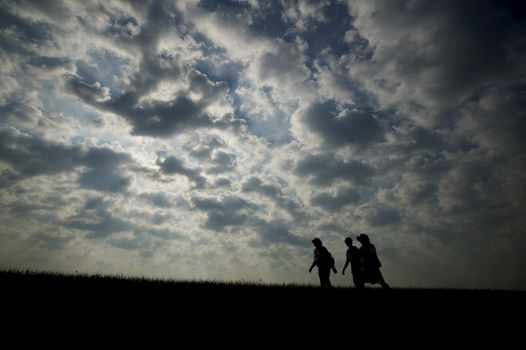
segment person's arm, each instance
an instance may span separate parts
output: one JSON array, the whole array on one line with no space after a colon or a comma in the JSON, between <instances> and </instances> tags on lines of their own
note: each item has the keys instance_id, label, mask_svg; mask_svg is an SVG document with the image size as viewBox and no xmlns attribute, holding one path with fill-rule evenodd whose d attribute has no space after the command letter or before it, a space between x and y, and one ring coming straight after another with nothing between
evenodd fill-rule
<instances>
[{"instance_id":1,"label":"person's arm","mask_svg":"<svg viewBox=\"0 0 526 350\"><path fill-rule=\"evenodd\" d=\"M347 256L342 272L342 275L345 275L345 271L348 266L350 262L350 258L351 257Z\"/></svg>"},{"instance_id":2,"label":"person's arm","mask_svg":"<svg viewBox=\"0 0 526 350\"><path fill-rule=\"evenodd\" d=\"M310 268L309 267L309 272L310 274L312 270L316 265L316 261L314 260Z\"/></svg>"}]
</instances>

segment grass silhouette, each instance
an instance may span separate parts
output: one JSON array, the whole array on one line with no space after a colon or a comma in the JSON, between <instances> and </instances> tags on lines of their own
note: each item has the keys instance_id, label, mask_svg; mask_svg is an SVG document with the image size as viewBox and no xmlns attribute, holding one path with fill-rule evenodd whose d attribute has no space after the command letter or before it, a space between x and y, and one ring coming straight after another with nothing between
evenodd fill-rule
<instances>
[{"instance_id":1,"label":"grass silhouette","mask_svg":"<svg viewBox=\"0 0 526 350\"><path fill-rule=\"evenodd\" d=\"M383 329L391 327L427 327L438 320L447 319L446 329L463 329L463 324L481 324L489 322L514 326L510 313L524 316L526 291L396 288L385 290L378 288L369 288L364 291L346 287L326 289L311 285L291 284L270 284L247 281L224 282L218 281L197 281L130 277L122 275L78 274L24 270L0 270L0 282L5 318L26 320L27 314L37 318L46 315L57 315L64 322L95 319L97 323L111 327L122 323L153 321L168 318L170 323L162 323L161 327L178 324L183 328L201 327L202 323L220 328L253 330L252 327L271 327L283 329L293 326L306 329L314 326L317 330L350 327L357 329Z\"/></svg>"},{"instance_id":2,"label":"grass silhouette","mask_svg":"<svg viewBox=\"0 0 526 350\"><path fill-rule=\"evenodd\" d=\"M69 273L28 270L2 270L0 274L0 282L4 293L12 293L15 299L28 293L36 297L40 295L54 296L75 293L80 296L101 293L111 296L132 296L137 293L146 296L153 296L157 299L165 297L169 300L183 297L196 299L203 298L202 302L220 297L238 302L243 297L272 297L281 298L288 297L296 303L309 302L317 298L332 298L336 301L344 302L348 299L353 301L354 308L371 301L384 304L392 303L394 308L400 301L412 304L424 301L429 308L433 305L456 305L460 303L464 307L481 303L485 308L494 303L510 303L524 299L526 292L488 289L483 290L457 289L395 288L389 290L379 288L367 288L364 292L351 287L334 287L330 289L323 289L315 285L289 284L274 284L240 280L231 282L213 281L177 280L173 279L80 273ZM280 303L279 299L273 301Z\"/></svg>"},{"instance_id":3,"label":"grass silhouette","mask_svg":"<svg viewBox=\"0 0 526 350\"><path fill-rule=\"evenodd\" d=\"M3 330L5 334L17 334L22 324L28 335L40 333L45 337L72 334L84 339L110 336L118 341L131 341L146 330L155 337L162 334L171 339L185 338L195 342L223 340L223 344L246 344L245 338L252 348L262 341L270 341L269 346L280 339L291 339L293 345L302 340L312 346L311 338L324 344L328 341L338 344L351 337L369 342L389 334L388 341L397 338L404 344L415 341L414 334L431 339L480 339L483 334L497 334L503 330L507 333L519 326L515 318L525 314L526 292L495 290L395 288L387 290L379 288L369 288L364 291L346 287L323 289L317 286L296 284L271 284L248 281L196 281L95 274L50 272L25 270L0 270L1 306L3 320L10 320Z\"/></svg>"}]
</instances>

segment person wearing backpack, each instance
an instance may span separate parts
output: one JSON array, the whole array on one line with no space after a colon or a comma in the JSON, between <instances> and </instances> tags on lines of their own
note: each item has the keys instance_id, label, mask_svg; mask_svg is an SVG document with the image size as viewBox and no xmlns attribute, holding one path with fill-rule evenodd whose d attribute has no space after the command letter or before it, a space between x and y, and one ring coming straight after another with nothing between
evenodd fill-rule
<instances>
[{"instance_id":1,"label":"person wearing backpack","mask_svg":"<svg viewBox=\"0 0 526 350\"><path fill-rule=\"evenodd\" d=\"M309 269L309 273L311 273L313 268L316 266L318 267L318 271L321 287L331 288L330 275L331 268L334 273L338 273L335 267L335 262L330 252L322 245L322 241L318 238L313 238L312 242L315 247L314 252L314 260L312 264Z\"/></svg>"},{"instance_id":2,"label":"person wearing backpack","mask_svg":"<svg viewBox=\"0 0 526 350\"><path fill-rule=\"evenodd\" d=\"M371 243L369 238L366 234L362 233L356 239L361 243L360 252L362 272L363 272L363 281L366 283L376 284L380 284L384 289L390 289L390 286L385 282L383 277L380 271L381 264L379 259L377 255L375 246Z\"/></svg>"},{"instance_id":3,"label":"person wearing backpack","mask_svg":"<svg viewBox=\"0 0 526 350\"><path fill-rule=\"evenodd\" d=\"M346 252L346 259L345 264L342 271L342 275L345 275L345 271L350 263L351 267L351 272L353 276L353 281L357 289L364 289L364 285L362 269L361 264L361 258L359 248L353 245L352 238L348 237L344 241L348 248Z\"/></svg>"}]
</instances>

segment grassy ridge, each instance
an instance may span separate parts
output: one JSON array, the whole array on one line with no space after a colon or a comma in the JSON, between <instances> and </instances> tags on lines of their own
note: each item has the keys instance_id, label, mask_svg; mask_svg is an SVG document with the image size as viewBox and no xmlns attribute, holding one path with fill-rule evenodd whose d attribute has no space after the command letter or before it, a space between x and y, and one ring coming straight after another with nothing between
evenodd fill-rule
<instances>
[{"instance_id":1,"label":"grassy ridge","mask_svg":"<svg viewBox=\"0 0 526 350\"><path fill-rule=\"evenodd\" d=\"M271 285L240 281L232 283L197 281L184 281L116 276L23 271L0 271L1 308L4 324L3 335L14 335L23 330L26 336L14 338L18 342L27 338L54 340L72 336L76 339L75 343L110 337L118 344L131 343L145 334L149 342L161 339L174 347L186 348L185 343L221 342L227 345L240 344L245 348L259 348L261 344L282 344L286 338L295 349L299 341L306 342L306 346L338 347L344 342L360 340L370 345L380 342L421 345L425 348L439 340L449 346L462 340L470 344L484 342L491 337L498 337L501 346L523 326L518 321L525 312L526 293L496 290L432 289L399 289L385 290L374 288L362 291L351 288L333 288L327 291L315 286L293 285ZM99 340L93 346L99 347L103 342Z\"/></svg>"},{"instance_id":2,"label":"grassy ridge","mask_svg":"<svg viewBox=\"0 0 526 350\"><path fill-rule=\"evenodd\" d=\"M391 332L401 327L404 337L417 331L432 336L444 332L450 335L478 337L482 328L494 335L497 328L512 329L518 325L514 320L525 313L526 292L494 290L433 289L400 289L384 290L376 288L359 291L353 288L335 288L325 290L315 286L295 285L271 285L241 281L231 283L200 281L185 281L101 275L73 274L27 271L0 271L1 301L2 316L12 324L34 329L49 325L53 332L63 329L73 332L93 328L94 335L106 330L122 329L127 333L131 328L140 333L143 327L176 335L192 334L197 330L203 332L202 337L246 334L256 337L289 337L319 338L321 334L329 334L337 340L339 335L352 334L376 336L383 331Z\"/></svg>"},{"instance_id":3,"label":"grassy ridge","mask_svg":"<svg viewBox=\"0 0 526 350\"><path fill-rule=\"evenodd\" d=\"M319 301L324 303L328 297L334 302L348 303L358 307L378 303L395 307L401 303L405 303L410 306L425 303L426 307L441 306L448 307L459 306L466 307L470 305L487 307L507 304L520 306L526 298L526 292L518 291L492 290L396 288L387 291L380 288L369 288L363 292L350 287L336 287L327 290L313 285L287 284L267 284L245 281L232 282L210 281L191 281L167 279L129 277L122 275L80 274L69 274L54 272L48 272L7 270L0 272L0 283L4 292L11 293L14 300L25 295L37 298L44 296L54 298L60 296L64 298L90 296L100 296L113 297L121 299L140 297L169 301L181 298L198 300L200 297L205 305L208 301L221 300L236 303L245 298L262 303L266 302L299 304Z\"/></svg>"},{"instance_id":4,"label":"grassy ridge","mask_svg":"<svg viewBox=\"0 0 526 350\"><path fill-rule=\"evenodd\" d=\"M0 270L0 281L17 285L17 284L34 283L43 286L52 286L58 284L65 284L73 286L77 284L83 284L115 286L125 285L138 287L189 288L244 288L315 288L317 286L296 284L268 284L257 282L240 280L231 282L216 281L179 280L173 279L145 277L135 277L123 275L98 274L80 273L68 273L45 271L23 270Z\"/></svg>"},{"instance_id":5,"label":"grassy ridge","mask_svg":"<svg viewBox=\"0 0 526 350\"><path fill-rule=\"evenodd\" d=\"M387 327L400 325L403 318L417 327L446 318L449 328L453 324L496 322L511 322L510 314L525 315L526 292L495 290L434 289L398 289L386 290L371 288L364 291L341 287L325 290L315 286L295 285L271 285L240 281L231 283L199 281L184 281L116 276L23 271L0 271L0 282L4 304L12 310L15 317L27 314L40 316L54 314L64 320L95 317L101 322L127 322L132 319L140 322L168 317L173 322L196 326L202 322L220 327L232 324L236 327L251 327L250 324L267 324L267 319L275 325L286 327L290 324L301 324L305 327L332 327L350 322L356 327Z\"/></svg>"}]
</instances>

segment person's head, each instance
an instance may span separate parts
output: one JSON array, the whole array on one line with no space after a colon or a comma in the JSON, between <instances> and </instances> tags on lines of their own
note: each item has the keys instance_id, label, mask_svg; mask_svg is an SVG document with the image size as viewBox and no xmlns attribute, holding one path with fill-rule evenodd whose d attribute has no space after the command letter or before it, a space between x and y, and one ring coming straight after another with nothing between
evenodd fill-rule
<instances>
[{"instance_id":1,"label":"person's head","mask_svg":"<svg viewBox=\"0 0 526 350\"><path fill-rule=\"evenodd\" d=\"M366 245L370 244L370 242L369 238L366 234L362 233L357 237L357 239L362 245Z\"/></svg>"},{"instance_id":2,"label":"person's head","mask_svg":"<svg viewBox=\"0 0 526 350\"><path fill-rule=\"evenodd\" d=\"M317 237L313 239L312 242L315 247L319 247L322 246L322 241L318 238Z\"/></svg>"},{"instance_id":3,"label":"person's head","mask_svg":"<svg viewBox=\"0 0 526 350\"><path fill-rule=\"evenodd\" d=\"M353 242L351 237L346 237L344 241L347 246L350 247L352 246L352 242Z\"/></svg>"}]
</instances>

